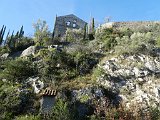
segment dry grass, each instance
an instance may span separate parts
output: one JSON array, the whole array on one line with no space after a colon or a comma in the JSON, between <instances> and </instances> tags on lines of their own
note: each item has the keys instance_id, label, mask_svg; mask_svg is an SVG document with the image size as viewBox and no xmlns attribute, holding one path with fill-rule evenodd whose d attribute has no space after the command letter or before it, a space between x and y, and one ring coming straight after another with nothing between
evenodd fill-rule
<instances>
[{"instance_id":1,"label":"dry grass","mask_svg":"<svg viewBox=\"0 0 160 120\"><path fill-rule=\"evenodd\" d=\"M102 106L98 104L94 105L96 106L95 113L94 111L96 117L106 120L160 120L160 111L159 111L156 109L151 109L145 112L144 111L141 107L142 106L133 106L129 108L131 109L127 109L123 104L120 104L118 108L114 107L108 106L108 104L104 106Z\"/></svg>"},{"instance_id":2,"label":"dry grass","mask_svg":"<svg viewBox=\"0 0 160 120\"><path fill-rule=\"evenodd\" d=\"M62 90L62 89L66 88L70 90L75 89L80 89L92 86L95 84L95 81L92 80L92 77L89 73L88 75L82 76L80 76L74 79L67 81L62 81L62 82L58 84L58 90Z\"/></svg>"}]
</instances>

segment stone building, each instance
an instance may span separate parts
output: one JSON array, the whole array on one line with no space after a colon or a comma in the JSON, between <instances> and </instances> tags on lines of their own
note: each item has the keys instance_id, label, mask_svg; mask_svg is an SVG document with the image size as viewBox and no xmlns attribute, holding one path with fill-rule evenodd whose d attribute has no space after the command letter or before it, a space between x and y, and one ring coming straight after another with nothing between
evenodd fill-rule
<instances>
[{"instance_id":1,"label":"stone building","mask_svg":"<svg viewBox=\"0 0 160 120\"><path fill-rule=\"evenodd\" d=\"M54 38L57 37L62 37L64 36L67 29L67 28L74 29L80 29L80 28L84 29L84 28L87 23L81 19L76 16L72 14L69 15L61 16L56 17L54 29Z\"/></svg>"}]
</instances>

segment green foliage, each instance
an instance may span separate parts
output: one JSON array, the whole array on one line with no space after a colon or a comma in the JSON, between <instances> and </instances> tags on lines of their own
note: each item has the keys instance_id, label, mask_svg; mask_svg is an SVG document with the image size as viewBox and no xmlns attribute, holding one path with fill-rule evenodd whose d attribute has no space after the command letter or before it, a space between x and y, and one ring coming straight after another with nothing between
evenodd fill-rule
<instances>
[{"instance_id":1,"label":"green foliage","mask_svg":"<svg viewBox=\"0 0 160 120\"><path fill-rule=\"evenodd\" d=\"M155 39L154 41L153 37L151 33L135 33L133 34L132 34L130 38L127 36L123 36L122 38L118 37L116 39L118 43L117 42L117 46L115 46L115 52L119 54L135 54L140 53L149 54L154 47L155 43Z\"/></svg>"},{"instance_id":2,"label":"green foliage","mask_svg":"<svg viewBox=\"0 0 160 120\"><path fill-rule=\"evenodd\" d=\"M61 99L57 100L56 104L54 106L52 111L52 115L50 119L51 120L72 120L73 119L72 115L69 110L69 106L67 102L66 102Z\"/></svg>"},{"instance_id":3,"label":"green foliage","mask_svg":"<svg viewBox=\"0 0 160 120\"><path fill-rule=\"evenodd\" d=\"M29 77L34 75L36 72L33 65L32 66L32 62L24 59L19 58L15 60L13 60L9 61L11 60L6 61L3 67L4 67L3 73L2 71L0 74L0 78L2 79L4 78L10 81L15 82L24 82L22 81Z\"/></svg>"},{"instance_id":4,"label":"green foliage","mask_svg":"<svg viewBox=\"0 0 160 120\"><path fill-rule=\"evenodd\" d=\"M158 107L154 108L150 108L150 115L152 120L160 120L160 109L159 111Z\"/></svg>"},{"instance_id":5,"label":"green foliage","mask_svg":"<svg viewBox=\"0 0 160 120\"><path fill-rule=\"evenodd\" d=\"M88 26L88 36L89 40L93 40L94 39L95 31L95 23L94 18L91 18L91 20Z\"/></svg>"},{"instance_id":6,"label":"green foliage","mask_svg":"<svg viewBox=\"0 0 160 120\"><path fill-rule=\"evenodd\" d=\"M71 55L67 54L64 52L60 52L56 50L53 48L49 50L48 49L44 49L40 50L37 57L35 58L40 59L44 60L38 64L38 68L41 68L38 71L40 76L44 78L44 79L48 79L56 81L59 80L66 80L71 78L74 77L74 71L75 65L73 59Z\"/></svg>"},{"instance_id":7,"label":"green foliage","mask_svg":"<svg viewBox=\"0 0 160 120\"><path fill-rule=\"evenodd\" d=\"M94 34L95 30L95 22L93 17L92 19L92 34Z\"/></svg>"},{"instance_id":8,"label":"green foliage","mask_svg":"<svg viewBox=\"0 0 160 120\"><path fill-rule=\"evenodd\" d=\"M33 42L31 38L25 37L24 38L24 34L23 25L18 32L17 30L17 32L14 36L14 30L11 35L10 34L9 36L10 32L7 33L6 39L4 43L5 46L7 47L8 51L12 52L21 51L34 44L33 43Z\"/></svg>"},{"instance_id":9,"label":"green foliage","mask_svg":"<svg viewBox=\"0 0 160 120\"><path fill-rule=\"evenodd\" d=\"M27 114L26 116L22 116L16 117L16 120L41 120L41 117L39 116L30 115L28 116Z\"/></svg>"},{"instance_id":10,"label":"green foliage","mask_svg":"<svg viewBox=\"0 0 160 120\"><path fill-rule=\"evenodd\" d=\"M20 103L21 105L21 100L16 86L12 86L12 84L4 83L1 81L0 84L0 119L3 120L10 120L14 115L19 113L21 109Z\"/></svg>"},{"instance_id":11,"label":"green foliage","mask_svg":"<svg viewBox=\"0 0 160 120\"><path fill-rule=\"evenodd\" d=\"M93 67L98 63L98 56L90 51L90 49L89 49L83 45L79 44L80 45L74 45L69 48L66 50L68 54L69 54L73 57L75 66L76 74L79 75L83 75L87 74L91 72Z\"/></svg>"},{"instance_id":12,"label":"green foliage","mask_svg":"<svg viewBox=\"0 0 160 120\"><path fill-rule=\"evenodd\" d=\"M100 116L92 115L88 117L90 118L88 119L93 120L101 120L101 117Z\"/></svg>"},{"instance_id":13,"label":"green foliage","mask_svg":"<svg viewBox=\"0 0 160 120\"><path fill-rule=\"evenodd\" d=\"M3 25L0 31L0 46L3 42L3 38L5 33L6 28L7 27Z\"/></svg>"},{"instance_id":14,"label":"green foliage","mask_svg":"<svg viewBox=\"0 0 160 120\"><path fill-rule=\"evenodd\" d=\"M20 84L16 85L11 83L7 83L9 82L5 81L6 82L0 81L0 119L3 120L10 120L12 119L16 116L22 114L31 113L30 110L33 104L35 96L34 95L32 92L32 89L25 89L24 91L24 87L22 91L21 86Z\"/></svg>"},{"instance_id":15,"label":"green foliage","mask_svg":"<svg viewBox=\"0 0 160 120\"><path fill-rule=\"evenodd\" d=\"M160 38L159 36L156 40L156 46L159 47L160 47Z\"/></svg>"},{"instance_id":16,"label":"green foliage","mask_svg":"<svg viewBox=\"0 0 160 120\"><path fill-rule=\"evenodd\" d=\"M91 53L87 51L81 51L83 50L79 51L80 50L76 51L73 53L72 54L72 55L74 59L74 61L76 65L76 70L78 75L82 75L90 72L92 68L96 65L98 61L94 55L94 54Z\"/></svg>"},{"instance_id":17,"label":"green foliage","mask_svg":"<svg viewBox=\"0 0 160 120\"><path fill-rule=\"evenodd\" d=\"M61 80L65 81L73 78L77 76L78 75L83 75L89 73L92 69L97 63L98 61L95 55L87 51L80 50L80 49L71 53L67 53L63 51L60 52L53 48L49 49L41 49L36 56L36 59L42 59L42 61L38 63L38 72L39 76L46 80L50 79L52 81L57 82Z\"/></svg>"},{"instance_id":18,"label":"green foliage","mask_svg":"<svg viewBox=\"0 0 160 120\"><path fill-rule=\"evenodd\" d=\"M67 41L70 42L82 42L80 41L84 40L84 34L85 34L84 30L80 29L67 29L65 36Z\"/></svg>"},{"instance_id":19,"label":"green foliage","mask_svg":"<svg viewBox=\"0 0 160 120\"><path fill-rule=\"evenodd\" d=\"M86 39L87 31L87 24L85 24L84 29L84 35L83 39L85 40Z\"/></svg>"},{"instance_id":20,"label":"green foliage","mask_svg":"<svg viewBox=\"0 0 160 120\"><path fill-rule=\"evenodd\" d=\"M6 46L2 46L4 47L0 47L0 56L4 54L5 53L9 53L9 52Z\"/></svg>"},{"instance_id":21,"label":"green foliage","mask_svg":"<svg viewBox=\"0 0 160 120\"><path fill-rule=\"evenodd\" d=\"M102 49L106 51L107 51L113 48L117 43L116 38L115 40L116 37L122 35L117 31L116 31L111 28L106 28L108 29L97 30L96 35L95 33L96 38L101 46Z\"/></svg>"},{"instance_id":22,"label":"green foliage","mask_svg":"<svg viewBox=\"0 0 160 120\"><path fill-rule=\"evenodd\" d=\"M99 68L101 67L97 67L93 69L92 80L97 80L97 77L98 79L101 75L106 74L104 70L105 69Z\"/></svg>"},{"instance_id":23,"label":"green foliage","mask_svg":"<svg viewBox=\"0 0 160 120\"><path fill-rule=\"evenodd\" d=\"M81 95L80 100L81 103L83 103L87 102L90 98L88 95Z\"/></svg>"},{"instance_id":24,"label":"green foliage","mask_svg":"<svg viewBox=\"0 0 160 120\"><path fill-rule=\"evenodd\" d=\"M39 19L36 23L33 23L33 27L35 30L34 37L35 43L37 43L41 46L47 44L47 43L49 40L50 38L51 40L52 36L48 29L48 26L46 22L47 21L43 21Z\"/></svg>"},{"instance_id":25,"label":"green foliage","mask_svg":"<svg viewBox=\"0 0 160 120\"><path fill-rule=\"evenodd\" d=\"M19 39L20 40L16 42L15 45L15 51L21 51L25 49L34 44L34 42L32 38L26 37L21 37L23 38Z\"/></svg>"},{"instance_id":26,"label":"green foliage","mask_svg":"<svg viewBox=\"0 0 160 120\"><path fill-rule=\"evenodd\" d=\"M130 37L133 33L133 31L131 29L127 28L122 28L120 31L122 32L122 36L126 36Z\"/></svg>"}]
</instances>

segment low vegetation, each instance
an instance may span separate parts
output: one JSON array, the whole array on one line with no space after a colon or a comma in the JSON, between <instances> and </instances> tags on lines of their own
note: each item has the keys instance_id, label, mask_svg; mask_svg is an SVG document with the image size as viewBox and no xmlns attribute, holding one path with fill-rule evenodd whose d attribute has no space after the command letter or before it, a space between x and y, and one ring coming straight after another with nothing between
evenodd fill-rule
<instances>
[{"instance_id":1,"label":"low vegetation","mask_svg":"<svg viewBox=\"0 0 160 120\"><path fill-rule=\"evenodd\" d=\"M73 103L67 98L58 98L50 115L43 115L39 113L39 105L35 105L38 100L36 95L34 94L31 86L26 84L29 77L39 77L40 80L58 89L59 92L66 90L78 89L90 86L99 86L96 82L97 79L104 71L97 66L106 56L125 55L144 54L154 56L156 55L155 50L159 49L160 43L159 32L159 26L155 26L149 29L136 30L132 30L128 28L121 29L107 28L98 28L90 33L91 38L86 35L86 30L67 30L66 35L66 41L69 45L64 45L62 41L58 41L58 44L64 46L61 48L48 48L48 46L54 44L55 41L60 40L56 38L52 39L52 33L48 29L46 22L40 20L33 25L35 29L34 38L24 37L23 25L16 35L8 35L4 43L0 48L0 57L5 53L13 54L24 50L31 45L39 47L34 55L23 57L16 57L0 58L0 120L9 120L13 119L20 120L80 120L99 120L103 119L110 120L136 120L140 119L155 120L160 120L160 111L156 108L150 108L149 113L143 113L139 107L136 112L134 107L128 110L122 105L113 106L108 103L106 98L104 106L95 99L91 104L87 104L88 96L84 95L80 100ZM82 117L78 115L78 106L84 103L92 112ZM0 41L2 45L3 34L2 33ZM4 25L1 31L5 31ZM82 46L79 47L75 46L78 44ZM91 47L91 43L94 43Z\"/></svg>"}]
</instances>

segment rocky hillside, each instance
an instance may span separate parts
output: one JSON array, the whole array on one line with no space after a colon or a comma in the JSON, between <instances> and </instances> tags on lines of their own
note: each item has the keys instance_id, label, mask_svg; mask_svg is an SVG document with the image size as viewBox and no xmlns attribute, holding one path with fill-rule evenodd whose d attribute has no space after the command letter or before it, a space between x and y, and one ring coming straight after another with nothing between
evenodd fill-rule
<instances>
[{"instance_id":1,"label":"rocky hillside","mask_svg":"<svg viewBox=\"0 0 160 120\"><path fill-rule=\"evenodd\" d=\"M11 37L16 41L12 47L12 49L7 45L1 46L0 53L1 57L0 58L0 107L0 119L4 120L8 119L23 120L63 120L99 120L103 119L124 120L132 119L133 120L141 119L148 120L159 120L160 116L160 35L160 24L153 24L147 27L145 23L138 27L130 28L123 26L120 28L111 25L109 26L105 24L94 30L92 34L92 39L83 35L84 30L69 30L66 36L66 41L55 38L53 40L47 30L44 36L43 32L35 34L35 38L29 38L21 36L17 41L16 35ZM40 35L43 39L39 40Z\"/></svg>"},{"instance_id":2,"label":"rocky hillside","mask_svg":"<svg viewBox=\"0 0 160 120\"><path fill-rule=\"evenodd\" d=\"M141 54L137 55L129 56L122 55L117 57L114 57L108 60L104 60L104 62L100 65L99 66L100 69L103 69L103 73L97 80L97 82L106 88L108 88L112 90L113 91L117 92L122 99L123 103L125 103L127 107L134 105L143 106L151 106L156 107L154 106L159 106L160 102L160 81L159 77L160 71L160 60L158 56L156 57L152 57Z\"/></svg>"}]
</instances>

